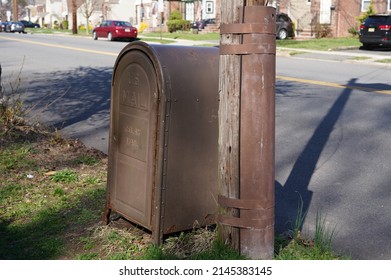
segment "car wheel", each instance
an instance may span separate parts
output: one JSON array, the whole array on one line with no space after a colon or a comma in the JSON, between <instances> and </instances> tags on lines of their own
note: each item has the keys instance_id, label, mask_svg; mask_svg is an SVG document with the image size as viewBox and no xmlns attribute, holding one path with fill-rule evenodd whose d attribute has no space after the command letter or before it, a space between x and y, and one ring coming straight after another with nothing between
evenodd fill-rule
<instances>
[{"instance_id":1,"label":"car wheel","mask_svg":"<svg viewBox=\"0 0 391 280\"><path fill-rule=\"evenodd\" d=\"M113 37L111 32L109 32L107 37L109 41L113 41Z\"/></svg>"},{"instance_id":2,"label":"car wheel","mask_svg":"<svg viewBox=\"0 0 391 280\"><path fill-rule=\"evenodd\" d=\"M285 29L280 29L278 32L277 36L279 40L280 39L283 40L287 38L288 37L287 30Z\"/></svg>"},{"instance_id":3,"label":"car wheel","mask_svg":"<svg viewBox=\"0 0 391 280\"><path fill-rule=\"evenodd\" d=\"M93 39L96 40L98 39L96 32L93 32Z\"/></svg>"}]
</instances>

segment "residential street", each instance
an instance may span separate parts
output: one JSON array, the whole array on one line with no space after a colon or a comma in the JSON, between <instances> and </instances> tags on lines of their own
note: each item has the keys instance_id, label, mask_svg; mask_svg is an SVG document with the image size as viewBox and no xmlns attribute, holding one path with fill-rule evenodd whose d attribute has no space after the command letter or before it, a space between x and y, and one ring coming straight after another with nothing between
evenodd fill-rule
<instances>
[{"instance_id":1,"label":"residential street","mask_svg":"<svg viewBox=\"0 0 391 280\"><path fill-rule=\"evenodd\" d=\"M391 145L390 102L391 86L389 79L391 72L389 63L378 63L373 61L384 58L391 58L390 52L362 52L358 50L347 50L335 52L309 52L292 55L290 50L279 49L277 53L276 106L276 226L279 231L285 231L292 227L296 217L299 200L303 200L303 211L308 214L304 218L303 232L313 233L317 214L323 216L327 230L334 230L334 250L355 259L391 259L391 220L388 215L391 211L390 167L391 163ZM34 106L31 118L57 128L62 136L78 138L87 145L107 153L110 110L110 85L114 63L119 52L128 43L61 36L0 33L0 62L3 69L3 82L7 87L11 81L20 81L20 92L28 105ZM366 60L351 59L358 56L369 56ZM181 40L178 44L193 44Z\"/></svg>"}]
</instances>

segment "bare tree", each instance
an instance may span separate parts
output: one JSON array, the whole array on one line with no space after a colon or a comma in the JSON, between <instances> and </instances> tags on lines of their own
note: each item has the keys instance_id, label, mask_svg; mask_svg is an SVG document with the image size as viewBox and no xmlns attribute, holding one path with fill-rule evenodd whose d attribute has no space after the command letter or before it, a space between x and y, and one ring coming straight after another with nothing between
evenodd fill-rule
<instances>
[{"instance_id":1,"label":"bare tree","mask_svg":"<svg viewBox=\"0 0 391 280\"><path fill-rule=\"evenodd\" d=\"M89 20L92 14L100 8L102 3L102 0L84 0L83 4L80 7L81 14L83 15L86 21L86 34L89 34Z\"/></svg>"}]
</instances>

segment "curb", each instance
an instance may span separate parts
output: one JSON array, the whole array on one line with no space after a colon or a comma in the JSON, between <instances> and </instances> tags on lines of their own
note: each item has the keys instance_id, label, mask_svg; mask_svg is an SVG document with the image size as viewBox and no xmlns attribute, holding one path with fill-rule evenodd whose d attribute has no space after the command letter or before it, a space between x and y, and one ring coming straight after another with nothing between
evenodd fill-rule
<instances>
[{"instance_id":1,"label":"curb","mask_svg":"<svg viewBox=\"0 0 391 280\"><path fill-rule=\"evenodd\" d=\"M358 63L381 63L382 65L386 65L389 63L380 62L375 60L390 60L391 64L391 56L382 55L376 54L365 53L351 52L344 52L341 50L357 50L357 47L342 48L344 49L338 48L337 50L321 51L304 49L290 48L284 48L280 47L282 48L277 48L276 52L278 56L293 57L303 58L317 60L332 60L337 61L326 57L328 56L332 56L341 58L338 61L342 61ZM316 58L310 58L302 57L308 54L316 54L320 55ZM290 52L295 52L298 54L291 55Z\"/></svg>"}]
</instances>

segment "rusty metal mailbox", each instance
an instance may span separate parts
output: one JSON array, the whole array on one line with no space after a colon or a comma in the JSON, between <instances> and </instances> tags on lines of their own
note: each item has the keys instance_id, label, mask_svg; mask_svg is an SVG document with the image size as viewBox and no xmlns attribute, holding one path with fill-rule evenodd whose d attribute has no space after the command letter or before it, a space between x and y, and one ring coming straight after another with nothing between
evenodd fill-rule
<instances>
[{"instance_id":1,"label":"rusty metal mailbox","mask_svg":"<svg viewBox=\"0 0 391 280\"><path fill-rule=\"evenodd\" d=\"M105 214L106 224L109 220L111 211L115 211L126 219L151 231L155 243L160 243L166 234L192 229L195 223L201 226L213 223L217 209L218 103L218 70L219 58L218 49L213 47L199 47L151 45L141 42L133 42L126 46L117 57L112 80L107 204Z\"/></svg>"}]
</instances>

